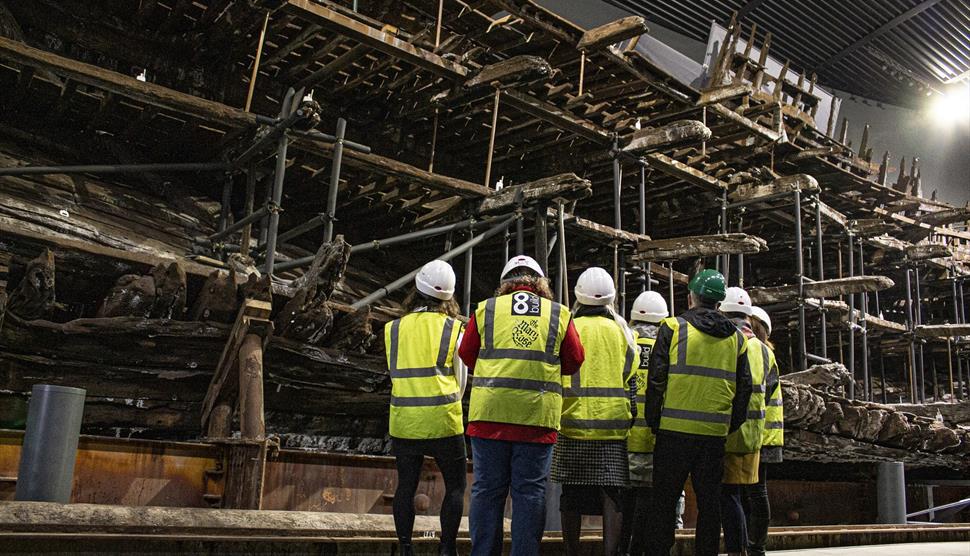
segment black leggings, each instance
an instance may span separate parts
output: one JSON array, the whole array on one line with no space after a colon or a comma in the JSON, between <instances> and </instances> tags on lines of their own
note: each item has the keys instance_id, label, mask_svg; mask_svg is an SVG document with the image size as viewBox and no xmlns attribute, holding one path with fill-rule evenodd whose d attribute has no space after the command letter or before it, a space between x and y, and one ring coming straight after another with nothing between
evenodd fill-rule
<instances>
[{"instance_id":1,"label":"black leggings","mask_svg":"<svg viewBox=\"0 0 970 556\"><path fill-rule=\"evenodd\" d=\"M441 533L441 543L443 547L453 550L462 515L466 477L466 460L463 453L458 457L446 459L439 455L434 459L442 474L445 484L445 493L440 513ZM393 501L393 513L396 531L399 541L404 544L409 544L412 538L415 515L414 498L420 479L424 456L418 455L398 455L396 459L398 478L398 484Z\"/></svg>"}]
</instances>

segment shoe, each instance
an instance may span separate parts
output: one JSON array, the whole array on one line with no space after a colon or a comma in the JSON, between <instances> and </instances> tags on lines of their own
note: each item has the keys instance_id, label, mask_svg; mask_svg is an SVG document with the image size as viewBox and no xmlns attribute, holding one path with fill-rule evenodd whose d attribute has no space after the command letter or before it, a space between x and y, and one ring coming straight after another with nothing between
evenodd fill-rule
<instances>
[{"instance_id":1,"label":"shoe","mask_svg":"<svg viewBox=\"0 0 970 556\"><path fill-rule=\"evenodd\" d=\"M409 543L398 543L398 556L414 556L413 546Z\"/></svg>"},{"instance_id":2,"label":"shoe","mask_svg":"<svg viewBox=\"0 0 970 556\"><path fill-rule=\"evenodd\" d=\"M448 546L441 544L443 545L439 545L439 549L438 552L439 556L458 556L458 552L455 546Z\"/></svg>"}]
</instances>

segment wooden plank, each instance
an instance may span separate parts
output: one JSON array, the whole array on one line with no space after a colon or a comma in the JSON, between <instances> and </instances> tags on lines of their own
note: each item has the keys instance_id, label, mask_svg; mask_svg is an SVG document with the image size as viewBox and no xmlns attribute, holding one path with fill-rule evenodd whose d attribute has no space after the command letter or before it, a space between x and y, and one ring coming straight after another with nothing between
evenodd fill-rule
<instances>
[{"instance_id":1,"label":"wooden plank","mask_svg":"<svg viewBox=\"0 0 970 556\"><path fill-rule=\"evenodd\" d=\"M694 185L700 186L706 190L719 192L728 188L727 183L720 180L674 159L664 154L655 152L647 155L646 159L649 167L653 168Z\"/></svg>"},{"instance_id":2,"label":"wooden plank","mask_svg":"<svg viewBox=\"0 0 970 556\"><path fill-rule=\"evenodd\" d=\"M763 126L733 111L721 104L714 104L707 107L715 114L723 118L748 130L758 136L770 142L777 142L784 138L782 134Z\"/></svg>"},{"instance_id":3,"label":"wooden plank","mask_svg":"<svg viewBox=\"0 0 970 556\"><path fill-rule=\"evenodd\" d=\"M919 222L935 226L944 225L954 223L970 221L970 207L964 207L956 208L946 209L926 214L918 219Z\"/></svg>"},{"instance_id":4,"label":"wooden plank","mask_svg":"<svg viewBox=\"0 0 970 556\"><path fill-rule=\"evenodd\" d=\"M609 46L628 39L636 37L648 32L648 28L645 19L639 16L628 16L591 29L584 33L576 45L578 50L591 50Z\"/></svg>"},{"instance_id":5,"label":"wooden plank","mask_svg":"<svg viewBox=\"0 0 970 556\"><path fill-rule=\"evenodd\" d=\"M193 116L209 122L241 126L255 125L255 115L216 102L210 101L151 83L138 80L103 68L62 57L42 50L36 49L16 41L0 37L0 60L51 73L57 76L151 105Z\"/></svg>"},{"instance_id":6,"label":"wooden plank","mask_svg":"<svg viewBox=\"0 0 970 556\"><path fill-rule=\"evenodd\" d=\"M328 30L350 38L386 54L431 71L438 75L453 79L465 78L469 72L465 67L400 39L392 34L376 28L324 6L308 0L288 0L283 9L297 14Z\"/></svg>"},{"instance_id":7,"label":"wooden plank","mask_svg":"<svg viewBox=\"0 0 970 556\"><path fill-rule=\"evenodd\" d=\"M918 325L915 330L917 337L924 338L953 338L965 336L970 337L970 324L963 323L963 324Z\"/></svg>"},{"instance_id":8,"label":"wooden plank","mask_svg":"<svg viewBox=\"0 0 970 556\"><path fill-rule=\"evenodd\" d=\"M609 146L612 142L611 132L585 119L580 118L565 110L520 91L512 90L505 90L502 96L503 102L527 114L544 121L558 128L599 144Z\"/></svg>"},{"instance_id":9,"label":"wooden plank","mask_svg":"<svg viewBox=\"0 0 970 556\"><path fill-rule=\"evenodd\" d=\"M632 154L640 154L650 151L668 147L699 143L708 140L711 136L711 130L705 126L702 122L694 120L683 120L671 123L659 128L653 128L643 129L635 132L630 141L622 150Z\"/></svg>"},{"instance_id":10,"label":"wooden plank","mask_svg":"<svg viewBox=\"0 0 970 556\"><path fill-rule=\"evenodd\" d=\"M575 174L567 173L540 179L511 187L507 187L493 193L483 201L479 208L480 212L486 213L513 209L516 204L516 197L521 193L523 205L532 205L542 200L551 201L556 198L562 198L566 200L575 200L589 197L592 193L591 181L577 177Z\"/></svg>"},{"instance_id":11,"label":"wooden plank","mask_svg":"<svg viewBox=\"0 0 970 556\"><path fill-rule=\"evenodd\" d=\"M854 277L809 282L804 285L804 296L818 298L822 297L827 298L856 293L881 291L891 287L895 284L890 278L883 276L858 276ZM782 286L749 288L748 292L753 302L757 305L765 305L793 301L798 298L798 284L790 284Z\"/></svg>"},{"instance_id":12,"label":"wooden plank","mask_svg":"<svg viewBox=\"0 0 970 556\"><path fill-rule=\"evenodd\" d=\"M726 100L749 95L753 92L751 86L743 83L731 84L704 90L701 94L697 104L699 106L717 103Z\"/></svg>"},{"instance_id":13,"label":"wooden plank","mask_svg":"<svg viewBox=\"0 0 970 556\"><path fill-rule=\"evenodd\" d=\"M550 78L554 70L547 61L538 56L524 55L519 55L486 66L464 83L462 88L469 89L497 84L504 86L529 83Z\"/></svg>"},{"instance_id":14,"label":"wooden plank","mask_svg":"<svg viewBox=\"0 0 970 556\"><path fill-rule=\"evenodd\" d=\"M767 250L767 243L762 238L741 233L700 236L686 236L677 238L642 241L638 243L636 259L643 261L666 261L729 254L753 254Z\"/></svg>"},{"instance_id":15,"label":"wooden plank","mask_svg":"<svg viewBox=\"0 0 970 556\"><path fill-rule=\"evenodd\" d=\"M808 193L818 192L820 190L817 180L808 174L796 174L777 178L766 184L760 183L745 183L738 187L727 195L731 201L746 201L780 194L788 192L800 191Z\"/></svg>"}]
</instances>

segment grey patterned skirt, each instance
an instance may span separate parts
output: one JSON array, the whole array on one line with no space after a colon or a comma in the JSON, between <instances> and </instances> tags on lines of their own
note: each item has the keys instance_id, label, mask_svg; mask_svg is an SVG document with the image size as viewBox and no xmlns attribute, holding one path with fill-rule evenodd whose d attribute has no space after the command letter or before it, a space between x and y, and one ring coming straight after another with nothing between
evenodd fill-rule
<instances>
[{"instance_id":1,"label":"grey patterned skirt","mask_svg":"<svg viewBox=\"0 0 970 556\"><path fill-rule=\"evenodd\" d=\"M629 470L626 440L577 440L560 434L554 447L551 474L552 481L563 484L607 486L628 486Z\"/></svg>"}]
</instances>

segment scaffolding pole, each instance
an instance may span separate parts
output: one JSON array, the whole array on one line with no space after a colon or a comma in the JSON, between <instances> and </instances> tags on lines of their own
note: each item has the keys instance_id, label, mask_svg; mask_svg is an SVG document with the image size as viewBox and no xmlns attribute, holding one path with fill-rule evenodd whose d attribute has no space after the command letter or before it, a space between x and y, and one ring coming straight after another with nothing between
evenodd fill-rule
<instances>
[{"instance_id":1,"label":"scaffolding pole","mask_svg":"<svg viewBox=\"0 0 970 556\"><path fill-rule=\"evenodd\" d=\"M802 234L802 224L801 191L797 188L794 193L796 269L798 284L798 315L799 329L798 334L799 340L800 370L806 370L808 366L808 356L806 341L806 321L804 297L804 264ZM722 204L722 214L724 214L726 204Z\"/></svg>"},{"instance_id":2,"label":"scaffolding pole","mask_svg":"<svg viewBox=\"0 0 970 556\"><path fill-rule=\"evenodd\" d=\"M925 391L926 387L925 374L924 347L924 341L920 339L917 352L917 370L916 374L918 381L918 395L921 403L926 404L926 395ZM921 286L919 272L919 265L914 264L915 311L915 326L923 325L921 295Z\"/></svg>"},{"instance_id":3,"label":"scaffolding pole","mask_svg":"<svg viewBox=\"0 0 970 556\"><path fill-rule=\"evenodd\" d=\"M503 231L515 220L521 219L522 215L518 213L507 217L480 235L474 237L436 258L436 260L448 261ZM407 274L375 291L350 306L354 309L359 310L383 298L392 292L409 283L420 270L420 266Z\"/></svg>"},{"instance_id":4,"label":"scaffolding pole","mask_svg":"<svg viewBox=\"0 0 970 556\"><path fill-rule=\"evenodd\" d=\"M905 282L906 294L905 298L906 308L906 325L908 333L908 351L910 399L912 403L917 403L915 378L916 362L914 341L915 337L912 303L911 269L906 267L905 274Z\"/></svg>"},{"instance_id":5,"label":"scaffolding pole","mask_svg":"<svg viewBox=\"0 0 970 556\"><path fill-rule=\"evenodd\" d=\"M341 171L345 132L347 122L343 117L337 119L336 135L336 139L333 150L333 157L330 180L328 191L326 210L324 226L324 242L328 243L332 241L335 216Z\"/></svg>"},{"instance_id":6,"label":"scaffolding pole","mask_svg":"<svg viewBox=\"0 0 970 556\"><path fill-rule=\"evenodd\" d=\"M638 193L639 224L638 228L640 235L646 235L646 168L645 164L641 162L640 169L640 181ZM641 268L643 281L641 285L641 292L651 290L651 262L647 261Z\"/></svg>"},{"instance_id":7,"label":"scaffolding pole","mask_svg":"<svg viewBox=\"0 0 970 556\"><path fill-rule=\"evenodd\" d=\"M861 328L860 333L862 341L862 364L863 376L864 398L867 401L872 401L872 396L869 366L868 331L867 313L868 309L868 295L865 291L860 294L861 320ZM864 243L861 237L858 241L859 257L859 276L865 276L864 259Z\"/></svg>"},{"instance_id":8,"label":"scaffolding pole","mask_svg":"<svg viewBox=\"0 0 970 556\"><path fill-rule=\"evenodd\" d=\"M280 134L278 141L272 193L271 208L268 220L268 230L266 242L267 246L264 265L264 274L272 276L274 270L279 222L280 204L282 200L282 194L285 176L287 151L289 139L285 132ZM290 101L285 102L281 109L281 118L285 119L292 110L298 96L291 88L285 97Z\"/></svg>"},{"instance_id":9,"label":"scaffolding pole","mask_svg":"<svg viewBox=\"0 0 970 556\"><path fill-rule=\"evenodd\" d=\"M848 296L849 313L848 324L849 331L848 350L848 369L851 379L849 386L849 399L855 399L855 380L856 380L855 367L855 295L850 293ZM850 231L847 235L848 270L850 278L854 276L854 236Z\"/></svg>"},{"instance_id":10,"label":"scaffolding pole","mask_svg":"<svg viewBox=\"0 0 970 556\"><path fill-rule=\"evenodd\" d=\"M817 267L817 274L819 282L825 280L823 257L823 233L820 195L815 195L815 202L816 247ZM827 324L825 304L825 299L821 297L819 306L821 355L824 358L828 358L827 334Z\"/></svg>"}]
</instances>

